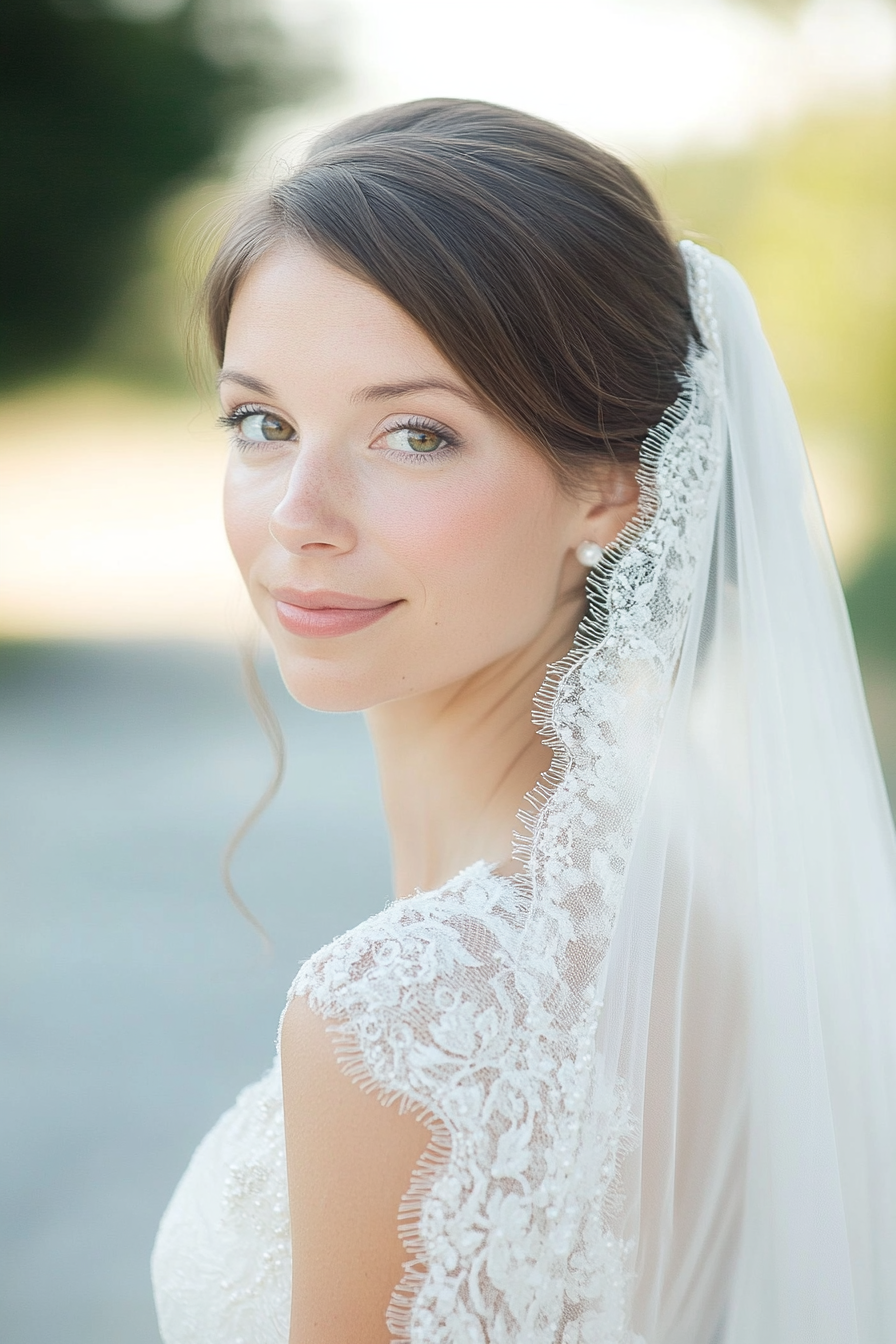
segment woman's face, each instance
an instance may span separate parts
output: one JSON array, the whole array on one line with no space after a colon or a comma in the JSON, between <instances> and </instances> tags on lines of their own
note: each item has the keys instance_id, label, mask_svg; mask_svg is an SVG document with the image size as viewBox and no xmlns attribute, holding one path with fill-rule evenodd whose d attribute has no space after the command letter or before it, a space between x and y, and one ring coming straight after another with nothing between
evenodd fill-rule
<instances>
[{"instance_id":1,"label":"woman's face","mask_svg":"<svg viewBox=\"0 0 896 1344\"><path fill-rule=\"evenodd\" d=\"M252 600L272 639L287 688L304 705L325 710L355 710L453 685L542 639L561 609L577 620L584 595L584 571L573 554L581 540L609 541L635 506L633 485L607 479L588 499L574 499L560 487L550 466L522 436L479 402L418 326L386 296L329 263L310 248L291 246L268 255L249 272L237 293L228 330L220 394L234 440L226 477L225 512L228 537Z\"/></svg>"}]
</instances>

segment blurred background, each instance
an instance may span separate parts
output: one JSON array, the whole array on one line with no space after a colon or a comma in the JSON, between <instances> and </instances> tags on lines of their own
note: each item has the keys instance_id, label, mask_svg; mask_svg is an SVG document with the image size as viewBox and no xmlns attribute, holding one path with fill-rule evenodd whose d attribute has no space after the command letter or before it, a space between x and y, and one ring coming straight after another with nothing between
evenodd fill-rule
<instances>
[{"instance_id":1,"label":"blurred background","mask_svg":"<svg viewBox=\"0 0 896 1344\"><path fill-rule=\"evenodd\" d=\"M246 182L264 181L298 156L309 136L342 114L433 93L488 98L548 116L620 152L649 178L675 225L736 263L751 285L800 418L849 602L878 740L891 791L896 782L896 2L874 0L458 0L437 7L414 0L4 0L2 11L2 310L0 314L0 953L4 1103L0 1111L0 1335L6 1344L155 1344L147 1262L158 1218L195 1144L240 1087L268 1066L283 995L302 957L389 898L388 861L371 754L356 716L319 717L288 702L264 658L261 671L284 724L290 761L284 789L237 856L237 886L274 939L270 956L228 902L217 873L222 847L267 780L267 747L242 694L236 645L249 625L218 517L223 452L210 395L190 386L183 353L191 290L223 211Z\"/></svg>"}]
</instances>

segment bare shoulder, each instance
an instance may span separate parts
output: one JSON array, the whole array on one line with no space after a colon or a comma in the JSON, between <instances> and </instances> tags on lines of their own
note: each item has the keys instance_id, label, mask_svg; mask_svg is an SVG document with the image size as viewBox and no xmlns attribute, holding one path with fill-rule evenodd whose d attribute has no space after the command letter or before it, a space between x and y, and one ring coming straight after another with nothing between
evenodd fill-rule
<instances>
[{"instance_id":1,"label":"bare shoulder","mask_svg":"<svg viewBox=\"0 0 896 1344\"><path fill-rule=\"evenodd\" d=\"M389 1344L385 1316L392 1292L401 1279L407 1254L398 1235L398 1208L431 1135L415 1114L400 1114L397 1105L384 1106L375 1092L368 1092L345 1075L336 1056L334 1037L327 1024L300 996L290 1002L283 1021L281 1052L293 1260L293 1301L290 1344L342 1344L349 1338L360 1344Z\"/></svg>"}]
</instances>

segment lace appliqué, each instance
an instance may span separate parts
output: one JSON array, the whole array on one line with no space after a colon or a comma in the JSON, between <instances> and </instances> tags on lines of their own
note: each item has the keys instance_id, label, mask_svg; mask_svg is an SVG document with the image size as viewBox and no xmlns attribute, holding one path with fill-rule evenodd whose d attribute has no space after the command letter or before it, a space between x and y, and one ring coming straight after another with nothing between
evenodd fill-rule
<instances>
[{"instance_id":1,"label":"lace appliqu\u00e9","mask_svg":"<svg viewBox=\"0 0 896 1344\"><path fill-rule=\"evenodd\" d=\"M622 1339L625 1306L619 1244L604 1228L599 1214L629 1128L622 1098L611 1093L595 1098L607 1120L602 1143L589 1156L588 1186L592 1197L583 1201L578 1117L592 1064L587 1049L571 1052L564 1041L561 1060L552 1064L544 1047L548 1038L559 1053L557 1027L524 990L517 962L527 906L511 883L496 878L480 863L434 894L403 900L314 956L297 978L292 993L306 995L314 1011L339 1020L338 1052L349 1075L378 1088L382 1098L425 1111L434 1138L401 1210L405 1243L412 1257L387 1317L395 1339L421 1341L473 1341L490 1344L555 1339L557 1320L573 1290L603 1333L567 1331L563 1342ZM570 1278L570 1259L575 1254L575 1285Z\"/></svg>"},{"instance_id":2,"label":"lace appliqu\u00e9","mask_svg":"<svg viewBox=\"0 0 896 1344\"><path fill-rule=\"evenodd\" d=\"M528 860L527 877L511 884L479 864L436 893L401 901L315 955L303 969L292 990L335 1024L345 1070L383 1097L425 1112L434 1140L402 1209L403 1236L411 1258L387 1318L395 1340L432 1344L635 1344L629 1323L633 1248L619 1235L619 1170L638 1138L624 1091L606 1069L598 1049L603 974L664 713L674 679L719 468L711 431L719 401L718 341L709 298L709 256L692 244L682 244L702 347L692 349L681 395L643 445L640 512L591 577L589 613L567 658L551 670L539 699L540 727L556 751L553 770L532 803L520 847Z\"/></svg>"}]
</instances>

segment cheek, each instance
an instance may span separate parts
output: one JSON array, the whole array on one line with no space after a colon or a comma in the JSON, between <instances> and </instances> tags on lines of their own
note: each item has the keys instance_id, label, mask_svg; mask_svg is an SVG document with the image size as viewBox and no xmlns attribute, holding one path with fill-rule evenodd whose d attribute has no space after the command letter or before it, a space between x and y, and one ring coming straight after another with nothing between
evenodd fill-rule
<instances>
[{"instance_id":1,"label":"cheek","mask_svg":"<svg viewBox=\"0 0 896 1344\"><path fill-rule=\"evenodd\" d=\"M253 564L270 540L269 523L272 511L278 500L275 486L263 473L249 471L240 461L231 459L226 469L223 493L223 512L226 535L238 566L245 579Z\"/></svg>"},{"instance_id":2,"label":"cheek","mask_svg":"<svg viewBox=\"0 0 896 1344\"><path fill-rule=\"evenodd\" d=\"M470 652L478 645L486 658L533 635L547 620L556 602L565 547L563 526L553 480L536 473L505 473L498 479L473 480L460 489L421 490L413 505L390 516L387 523L391 553L419 582L427 622L438 626L440 655L445 656L445 645Z\"/></svg>"}]
</instances>

